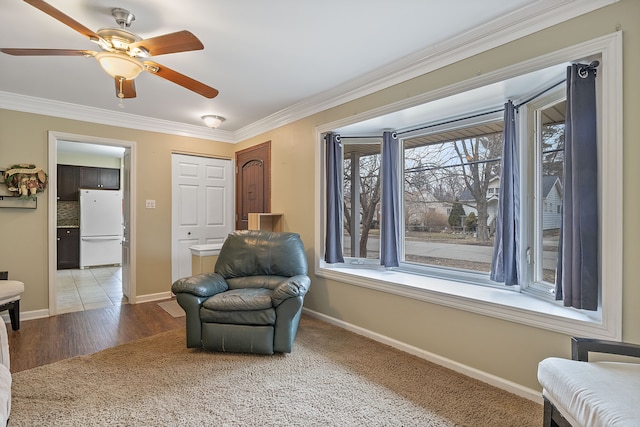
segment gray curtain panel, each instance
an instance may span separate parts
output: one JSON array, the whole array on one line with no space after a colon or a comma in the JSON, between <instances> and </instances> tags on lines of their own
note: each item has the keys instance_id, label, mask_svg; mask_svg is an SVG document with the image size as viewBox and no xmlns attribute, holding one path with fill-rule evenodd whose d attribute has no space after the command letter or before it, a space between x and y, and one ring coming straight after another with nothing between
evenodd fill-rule
<instances>
[{"instance_id":1,"label":"gray curtain panel","mask_svg":"<svg viewBox=\"0 0 640 427\"><path fill-rule=\"evenodd\" d=\"M343 232L342 234L343 225L343 175L342 146L339 135L330 132L325 135L326 153L326 224L325 261L328 263L337 263L344 262L342 248Z\"/></svg>"},{"instance_id":2,"label":"gray curtain panel","mask_svg":"<svg viewBox=\"0 0 640 427\"><path fill-rule=\"evenodd\" d=\"M510 286L518 284L519 277L519 240L520 178L516 136L515 106L509 100L504 107L504 122L501 176L493 255L490 277L492 281L500 282Z\"/></svg>"},{"instance_id":3,"label":"gray curtain panel","mask_svg":"<svg viewBox=\"0 0 640 427\"><path fill-rule=\"evenodd\" d=\"M395 132L386 131L383 133L382 150L382 169L381 228L380 232L381 236L381 245L380 264L386 267L395 267L399 266L399 246L401 221L400 214L400 188L401 173L399 161L400 151L400 144Z\"/></svg>"},{"instance_id":4,"label":"gray curtain panel","mask_svg":"<svg viewBox=\"0 0 640 427\"><path fill-rule=\"evenodd\" d=\"M598 233L597 156L597 125L595 81L596 75L595 67L579 64L573 64L567 68L567 93L565 135L562 224L559 248L559 257L556 273L556 299L562 300L565 306L588 310L597 310L599 273L598 266Z\"/></svg>"}]
</instances>

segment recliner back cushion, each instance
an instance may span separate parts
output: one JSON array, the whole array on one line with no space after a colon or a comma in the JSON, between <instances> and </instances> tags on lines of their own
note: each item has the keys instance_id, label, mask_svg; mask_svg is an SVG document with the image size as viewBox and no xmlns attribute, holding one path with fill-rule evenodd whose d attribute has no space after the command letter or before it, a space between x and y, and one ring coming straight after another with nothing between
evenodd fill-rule
<instances>
[{"instance_id":1,"label":"recliner back cushion","mask_svg":"<svg viewBox=\"0 0 640 427\"><path fill-rule=\"evenodd\" d=\"M226 279L247 276L270 275L289 277L307 274L307 263L303 244L298 234L286 232L271 232L255 230L243 230L230 233L223 244L214 270Z\"/></svg>"},{"instance_id":2,"label":"recliner back cushion","mask_svg":"<svg viewBox=\"0 0 640 427\"><path fill-rule=\"evenodd\" d=\"M226 279L227 284L229 289L254 288L266 288L272 290L276 288L283 281L289 278L286 277L270 275L272 276L259 275L257 276L251 276L237 277Z\"/></svg>"}]
</instances>

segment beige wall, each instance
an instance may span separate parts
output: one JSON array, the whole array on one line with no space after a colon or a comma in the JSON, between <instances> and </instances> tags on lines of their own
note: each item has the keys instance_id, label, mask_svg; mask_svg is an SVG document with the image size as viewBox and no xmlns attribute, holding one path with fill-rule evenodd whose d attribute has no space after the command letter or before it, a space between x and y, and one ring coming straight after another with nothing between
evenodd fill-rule
<instances>
[{"instance_id":1,"label":"beige wall","mask_svg":"<svg viewBox=\"0 0 640 427\"><path fill-rule=\"evenodd\" d=\"M0 166L23 162L47 165L47 130L135 141L138 145L137 182L138 210L137 237L137 282L138 296L168 291L170 284L170 154L172 150L227 156L233 156L234 151L270 140L272 144L272 212L285 212L285 229L301 233L312 266L314 241L315 127L324 124L451 84L568 46L622 29L624 36L624 91L626 95L624 101L624 183L640 182L640 169L636 165L640 152L637 142L640 138L640 111L635 99L640 90L637 75L640 59L640 1L623 0L616 4L412 80L233 145L99 125L4 110L0 110ZM309 308L527 387L537 390L536 367L541 358L553 355L566 356L570 353L568 336L471 313L379 292L312 276L312 287L305 304ZM52 196L44 192L36 211L0 209L0 270L9 269L12 276L27 282L23 303L24 311L47 308L47 197ZM640 343L640 311L632 307L640 298L638 251L636 244L640 225L636 219L640 198L633 184L624 187L624 272L623 339ZM144 199L156 199L157 210L144 210Z\"/></svg>"},{"instance_id":2,"label":"beige wall","mask_svg":"<svg viewBox=\"0 0 640 427\"><path fill-rule=\"evenodd\" d=\"M147 132L5 110L0 110L0 167L17 163L34 163L46 169L48 162L48 131L109 138L135 142L137 149L136 175L137 179L137 254L137 295L146 295L169 291L171 283L171 242L171 152L178 152L233 157L234 145L178 136ZM22 298L21 308L24 312L44 309L48 307L47 235L48 198L56 196L48 190L38 196L38 206L37 210L15 209L0 209L0 270L9 270L10 277L25 281L25 292ZM157 208L153 210L144 208L144 199L155 199Z\"/></svg>"},{"instance_id":3,"label":"beige wall","mask_svg":"<svg viewBox=\"0 0 640 427\"><path fill-rule=\"evenodd\" d=\"M117 157L111 157L87 153L58 152L57 159L57 163L60 164L97 167L112 168L122 168L122 159Z\"/></svg>"}]
</instances>

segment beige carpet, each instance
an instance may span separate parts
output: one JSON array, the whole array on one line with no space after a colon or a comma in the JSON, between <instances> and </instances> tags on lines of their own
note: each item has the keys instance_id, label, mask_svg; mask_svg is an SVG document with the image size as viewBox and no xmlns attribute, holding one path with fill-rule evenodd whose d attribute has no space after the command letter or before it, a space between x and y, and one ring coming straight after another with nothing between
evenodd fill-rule
<instances>
[{"instance_id":1,"label":"beige carpet","mask_svg":"<svg viewBox=\"0 0 640 427\"><path fill-rule=\"evenodd\" d=\"M11 426L80 426L103 425L134 426L472 426L539 426L542 422L542 406L368 339L303 315L293 354L266 356L213 353L185 348L184 330L178 329L87 356L82 356L14 374Z\"/></svg>"}]
</instances>

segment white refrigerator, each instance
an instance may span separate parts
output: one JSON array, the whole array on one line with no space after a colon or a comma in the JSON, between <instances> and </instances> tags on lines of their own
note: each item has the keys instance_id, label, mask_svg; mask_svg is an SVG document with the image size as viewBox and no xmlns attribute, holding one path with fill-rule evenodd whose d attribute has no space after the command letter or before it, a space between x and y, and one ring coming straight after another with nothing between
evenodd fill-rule
<instances>
[{"instance_id":1,"label":"white refrigerator","mask_svg":"<svg viewBox=\"0 0 640 427\"><path fill-rule=\"evenodd\" d=\"M92 266L122 264L123 212L123 205L122 192L115 190L102 190L80 189L80 269Z\"/></svg>"}]
</instances>

